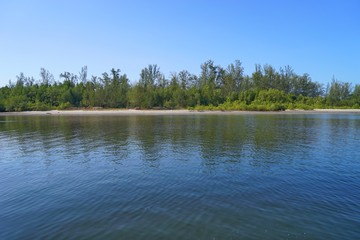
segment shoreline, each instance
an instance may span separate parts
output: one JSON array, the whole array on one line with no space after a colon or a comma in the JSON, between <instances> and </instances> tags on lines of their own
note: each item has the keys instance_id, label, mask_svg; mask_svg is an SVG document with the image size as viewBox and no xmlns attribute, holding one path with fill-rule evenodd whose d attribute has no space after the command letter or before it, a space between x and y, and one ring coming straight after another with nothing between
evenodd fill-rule
<instances>
[{"instance_id":1,"label":"shoreline","mask_svg":"<svg viewBox=\"0 0 360 240\"><path fill-rule=\"evenodd\" d=\"M11 112L0 112L0 116L40 116L42 115L59 116L121 116L152 115L253 115L264 114L262 115L271 114L325 114L333 114L356 113L360 114L360 109L325 109L303 110L270 111L201 111L181 109L179 110L146 110L124 109L102 109L98 110L60 110L38 111Z\"/></svg>"}]
</instances>

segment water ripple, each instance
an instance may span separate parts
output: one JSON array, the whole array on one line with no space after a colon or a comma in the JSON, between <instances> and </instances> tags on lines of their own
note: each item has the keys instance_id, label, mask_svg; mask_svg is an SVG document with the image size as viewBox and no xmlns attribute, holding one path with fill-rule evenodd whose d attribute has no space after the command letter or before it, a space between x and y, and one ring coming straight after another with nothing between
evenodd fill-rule
<instances>
[{"instance_id":1,"label":"water ripple","mask_svg":"<svg viewBox=\"0 0 360 240\"><path fill-rule=\"evenodd\" d=\"M103 117L89 116L85 117L15 117L0 126L0 211L2 231L0 239L44 238L59 239L93 238L98 239L195 239L292 239L299 238L322 239L353 239L359 236L360 154L356 151L360 134L360 119L352 116L312 115L298 115L201 116Z\"/></svg>"}]
</instances>

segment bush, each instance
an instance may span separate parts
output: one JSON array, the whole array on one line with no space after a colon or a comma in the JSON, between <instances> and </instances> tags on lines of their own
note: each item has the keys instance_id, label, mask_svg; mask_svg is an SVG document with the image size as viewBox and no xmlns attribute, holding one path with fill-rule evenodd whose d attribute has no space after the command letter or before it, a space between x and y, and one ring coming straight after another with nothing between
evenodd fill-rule
<instances>
[{"instance_id":1,"label":"bush","mask_svg":"<svg viewBox=\"0 0 360 240\"><path fill-rule=\"evenodd\" d=\"M302 103L295 103L294 107L295 106L294 110L295 109L309 110L313 110L314 108L314 106L312 105L310 105Z\"/></svg>"},{"instance_id":2,"label":"bush","mask_svg":"<svg viewBox=\"0 0 360 240\"><path fill-rule=\"evenodd\" d=\"M27 102L28 99L24 96L12 96L6 101L5 106L5 110L10 112L15 111L23 111L30 110L30 109Z\"/></svg>"},{"instance_id":3,"label":"bush","mask_svg":"<svg viewBox=\"0 0 360 240\"><path fill-rule=\"evenodd\" d=\"M69 109L73 107L71 104L72 103L66 102L65 103L61 103L58 107L57 109L60 110L64 110Z\"/></svg>"},{"instance_id":4,"label":"bush","mask_svg":"<svg viewBox=\"0 0 360 240\"><path fill-rule=\"evenodd\" d=\"M33 111L46 111L51 109L52 108L48 105L42 102L36 101L36 102L29 105L30 110Z\"/></svg>"},{"instance_id":5,"label":"bush","mask_svg":"<svg viewBox=\"0 0 360 240\"><path fill-rule=\"evenodd\" d=\"M353 105L352 108L355 109L359 109L360 107L360 105L357 103ZM1 108L1 104L0 106ZM0 108L0 110L1 110L1 109Z\"/></svg>"},{"instance_id":6,"label":"bush","mask_svg":"<svg viewBox=\"0 0 360 240\"><path fill-rule=\"evenodd\" d=\"M282 91L275 89L271 89L267 90L261 90L258 95L257 94L256 100L260 102L277 103L284 103L288 101L287 95Z\"/></svg>"},{"instance_id":7,"label":"bush","mask_svg":"<svg viewBox=\"0 0 360 240\"><path fill-rule=\"evenodd\" d=\"M240 101L244 102L248 105L252 103L255 99L257 94L258 93L253 90L248 90L246 91L240 92L238 97Z\"/></svg>"},{"instance_id":8,"label":"bush","mask_svg":"<svg viewBox=\"0 0 360 240\"><path fill-rule=\"evenodd\" d=\"M0 112L4 112L6 109L4 104L0 102Z\"/></svg>"}]
</instances>

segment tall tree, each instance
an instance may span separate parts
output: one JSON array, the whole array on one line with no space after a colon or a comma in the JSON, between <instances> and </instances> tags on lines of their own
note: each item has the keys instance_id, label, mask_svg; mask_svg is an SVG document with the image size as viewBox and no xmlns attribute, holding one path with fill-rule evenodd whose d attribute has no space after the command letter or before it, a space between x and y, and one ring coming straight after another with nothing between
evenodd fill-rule
<instances>
[{"instance_id":1,"label":"tall tree","mask_svg":"<svg viewBox=\"0 0 360 240\"><path fill-rule=\"evenodd\" d=\"M120 73L120 69L115 70L114 67L111 71L111 75L108 94L108 98L109 102L108 103L109 107L116 108L124 108L126 107L128 102L127 99L127 94L129 86L128 79L126 75L121 75Z\"/></svg>"},{"instance_id":2,"label":"tall tree","mask_svg":"<svg viewBox=\"0 0 360 240\"><path fill-rule=\"evenodd\" d=\"M347 82L342 82L338 81L335 77L333 77L328 93L326 98L327 102L330 106L340 106L342 103L343 102L350 99L351 89L351 84Z\"/></svg>"},{"instance_id":3,"label":"tall tree","mask_svg":"<svg viewBox=\"0 0 360 240\"><path fill-rule=\"evenodd\" d=\"M149 66L141 70L139 83L140 87L137 89L140 91L136 91L136 93L140 93L142 88L144 91L144 103L142 107L148 108L152 108L156 106L162 107L164 102L164 90L162 90L166 87L167 83L167 82L164 76L160 71L160 68L156 65L147 65Z\"/></svg>"},{"instance_id":4,"label":"tall tree","mask_svg":"<svg viewBox=\"0 0 360 240\"><path fill-rule=\"evenodd\" d=\"M322 90L321 85L312 81L309 75L305 73L301 76L297 76L296 78L293 78L293 93L297 96L301 95L303 96L312 97L316 97L321 95L322 94Z\"/></svg>"},{"instance_id":5,"label":"tall tree","mask_svg":"<svg viewBox=\"0 0 360 240\"><path fill-rule=\"evenodd\" d=\"M212 60L209 60L201 65L201 71L199 79L199 84L201 100L200 103L203 105L208 105L210 104L217 105L222 102L221 91L221 87L223 83L225 72L220 66L216 66Z\"/></svg>"},{"instance_id":6,"label":"tall tree","mask_svg":"<svg viewBox=\"0 0 360 240\"><path fill-rule=\"evenodd\" d=\"M238 94L240 90L246 90L247 87L244 81L244 77L243 74L244 70L239 60L236 60L235 63L230 64L227 68L223 77L222 92L225 98L232 100L236 100Z\"/></svg>"},{"instance_id":7,"label":"tall tree","mask_svg":"<svg viewBox=\"0 0 360 240\"><path fill-rule=\"evenodd\" d=\"M41 68L40 71L40 85L44 85L47 86L52 85L55 81L54 77L49 71L44 68Z\"/></svg>"},{"instance_id":8,"label":"tall tree","mask_svg":"<svg viewBox=\"0 0 360 240\"><path fill-rule=\"evenodd\" d=\"M82 67L80 72L79 73L79 79L81 83L86 84L87 80L88 71L87 66L83 66L85 67Z\"/></svg>"},{"instance_id":9,"label":"tall tree","mask_svg":"<svg viewBox=\"0 0 360 240\"><path fill-rule=\"evenodd\" d=\"M252 79L255 91L256 90L261 90L266 89L266 87L263 80L263 73L262 68L260 64L256 64L255 66L255 70L252 74Z\"/></svg>"}]
</instances>

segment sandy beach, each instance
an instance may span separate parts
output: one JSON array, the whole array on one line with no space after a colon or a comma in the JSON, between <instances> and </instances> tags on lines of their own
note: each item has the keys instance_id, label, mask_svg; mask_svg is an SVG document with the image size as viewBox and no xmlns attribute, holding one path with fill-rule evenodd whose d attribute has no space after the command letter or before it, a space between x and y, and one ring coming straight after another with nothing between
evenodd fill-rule
<instances>
[{"instance_id":1,"label":"sandy beach","mask_svg":"<svg viewBox=\"0 0 360 240\"><path fill-rule=\"evenodd\" d=\"M61 110L39 111L10 112L1 112L0 116L11 116L16 115L20 116L31 115L56 115L79 116L95 115L104 116L108 115L113 116L121 116L144 115L225 115L264 114L316 114L329 113L333 114L354 113L360 113L360 109L325 109L303 110L297 110L275 111L205 111L185 110L187 109L179 110L145 110L123 109L106 109L102 110Z\"/></svg>"}]
</instances>

